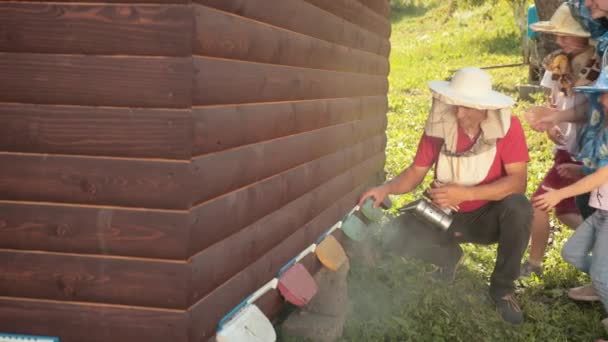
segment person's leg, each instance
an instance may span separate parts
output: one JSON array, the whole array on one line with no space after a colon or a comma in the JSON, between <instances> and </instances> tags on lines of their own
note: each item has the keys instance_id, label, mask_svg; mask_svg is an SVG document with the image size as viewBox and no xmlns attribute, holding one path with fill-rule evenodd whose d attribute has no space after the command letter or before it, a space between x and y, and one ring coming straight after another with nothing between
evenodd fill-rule
<instances>
[{"instance_id":1,"label":"person's leg","mask_svg":"<svg viewBox=\"0 0 608 342\"><path fill-rule=\"evenodd\" d=\"M462 226L460 221L458 227L462 229L462 235L461 242L471 242L485 244L498 243L497 257L495 267L491 277L490 294L495 303L499 312L504 320L510 323L517 324L523 322L523 315L514 298L514 282L520 274L520 264L530 236L530 229L532 218L532 207L526 197L521 194L513 194L500 201L492 202L477 211L475 217L469 217L469 222Z\"/></svg>"},{"instance_id":2,"label":"person's leg","mask_svg":"<svg viewBox=\"0 0 608 342\"><path fill-rule=\"evenodd\" d=\"M540 267L544 258L545 250L549 239L550 233L549 214L542 210L534 209L533 214L533 218L531 232L530 248L528 261L533 265Z\"/></svg>"},{"instance_id":3,"label":"person's leg","mask_svg":"<svg viewBox=\"0 0 608 342\"><path fill-rule=\"evenodd\" d=\"M590 272L592 260L590 253L593 247L595 239L595 234L594 223L596 220L594 214L580 225L566 243L562 250L562 256L564 260L572 265L576 268L586 273ZM598 301L599 297L592 284L585 285L573 288L568 291L568 297L577 301Z\"/></svg>"},{"instance_id":4,"label":"person's leg","mask_svg":"<svg viewBox=\"0 0 608 342\"><path fill-rule=\"evenodd\" d=\"M598 210L594 215L595 220L594 221L595 240L592 251L592 258L590 270L590 274L594 288L598 294L605 309L608 313L608 212L603 210Z\"/></svg>"},{"instance_id":5,"label":"person's leg","mask_svg":"<svg viewBox=\"0 0 608 342\"><path fill-rule=\"evenodd\" d=\"M593 225L594 219L592 216L586 220L577 228L572 236L567 241L562 250L562 258L567 262L582 272L589 273L592 259L591 258L590 253L593 247L595 236Z\"/></svg>"},{"instance_id":6,"label":"person's leg","mask_svg":"<svg viewBox=\"0 0 608 342\"><path fill-rule=\"evenodd\" d=\"M515 194L507 197L501 201L495 202L497 214L499 232L498 237L498 245L496 265L491 278L490 292L493 298L501 298L505 295L514 293L514 281L518 278L520 271L520 264L527 245L530 234L530 229L532 218L532 208L530 203L524 195L519 194Z\"/></svg>"},{"instance_id":7,"label":"person's leg","mask_svg":"<svg viewBox=\"0 0 608 342\"><path fill-rule=\"evenodd\" d=\"M529 277L532 273L536 273L539 277L542 273L542 264L551 229L549 219L549 213L534 208L531 230L529 257L521 267L520 275L524 277ZM558 155L554 155L554 163L545 176L535 192L532 196L532 198L543 194L547 192L546 187L554 188L560 179L559 174L557 171Z\"/></svg>"},{"instance_id":8,"label":"person's leg","mask_svg":"<svg viewBox=\"0 0 608 342\"><path fill-rule=\"evenodd\" d=\"M565 213L560 215L558 214L557 218L561 223L565 225L571 229L575 229L582 224L583 220L582 216L577 212L575 213Z\"/></svg>"}]
</instances>

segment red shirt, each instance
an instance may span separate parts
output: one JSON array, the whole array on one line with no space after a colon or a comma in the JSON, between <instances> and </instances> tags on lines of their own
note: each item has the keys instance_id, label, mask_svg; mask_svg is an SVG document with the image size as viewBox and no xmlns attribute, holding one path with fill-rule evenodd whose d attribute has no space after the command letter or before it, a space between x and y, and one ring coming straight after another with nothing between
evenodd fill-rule
<instances>
[{"instance_id":1,"label":"red shirt","mask_svg":"<svg viewBox=\"0 0 608 342\"><path fill-rule=\"evenodd\" d=\"M495 158L486 178L479 185L490 183L502 177L506 176L504 165L512 163L525 162L529 162L529 157L528 150L523 129L519 120L517 117L512 116L510 127L505 136L497 141L497 149ZM422 167L429 167L436 163L441 148L443 144L443 139L429 136L423 133L414 161L414 165ZM463 152L470 148L474 142L465 132L460 126L458 130L457 152ZM475 210L488 203L488 201L480 200L463 202L459 205L461 213Z\"/></svg>"}]
</instances>

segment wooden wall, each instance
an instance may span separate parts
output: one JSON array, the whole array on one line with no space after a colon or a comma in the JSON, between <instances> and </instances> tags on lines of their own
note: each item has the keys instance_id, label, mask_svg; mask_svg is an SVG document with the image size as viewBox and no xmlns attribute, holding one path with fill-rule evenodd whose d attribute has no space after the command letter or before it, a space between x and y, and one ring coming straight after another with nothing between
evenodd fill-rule
<instances>
[{"instance_id":1,"label":"wooden wall","mask_svg":"<svg viewBox=\"0 0 608 342\"><path fill-rule=\"evenodd\" d=\"M383 179L390 24L388 0L119 0L50 2L39 1L0 1L0 183L0 331L59 336L62 342L99 341L205 341L213 336L218 320L244 297L272 278L283 264L344 215L365 188ZM258 302L269 315L274 313L282 302L276 293L269 293ZM311 256L304 263L314 272L320 265Z\"/></svg>"}]
</instances>

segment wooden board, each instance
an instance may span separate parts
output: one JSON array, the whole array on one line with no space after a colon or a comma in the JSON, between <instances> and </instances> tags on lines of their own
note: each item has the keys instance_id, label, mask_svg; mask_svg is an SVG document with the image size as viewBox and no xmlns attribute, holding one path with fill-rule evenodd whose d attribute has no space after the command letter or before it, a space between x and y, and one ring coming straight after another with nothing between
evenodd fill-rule
<instances>
[{"instance_id":1,"label":"wooden board","mask_svg":"<svg viewBox=\"0 0 608 342\"><path fill-rule=\"evenodd\" d=\"M104 342L111 341L182 342L191 342L188 338L188 315L185 311L114 305L38 300L1 296L0 301L0 331L4 332L52 336L58 336L61 342Z\"/></svg>"},{"instance_id":2,"label":"wooden board","mask_svg":"<svg viewBox=\"0 0 608 342\"><path fill-rule=\"evenodd\" d=\"M340 219L355 203L358 196L368 187L370 183L366 183L356 188L309 223L308 228L301 229L253 263L246 269L236 275L195 304L189 310L192 317L191 338L196 341L206 341L215 331L215 327L219 319L249 294L275 276L280 267L290 259L298 252L306 247L320 234Z\"/></svg>"},{"instance_id":3,"label":"wooden board","mask_svg":"<svg viewBox=\"0 0 608 342\"><path fill-rule=\"evenodd\" d=\"M194 131L194 154L202 154L221 151L227 149L317 129L350 121L359 120L375 115L385 115L387 108L387 101L386 96L372 96L374 97L347 98L286 102L217 106L206 106L193 108Z\"/></svg>"},{"instance_id":4,"label":"wooden board","mask_svg":"<svg viewBox=\"0 0 608 342\"><path fill-rule=\"evenodd\" d=\"M349 193L355 186L367 180L370 171L378 164L364 162L315 188L300 197L227 238L207 248L192 258L194 274L193 287L199 296L204 296L236 274L296 232L301 229L308 229L308 222L316 217L327 208L340 199L345 193ZM294 250L293 256L299 252ZM359 177L354 179L356 173Z\"/></svg>"},{"instance_id":5,"label":"wooden board","mask_svg":"<svg viewBox=\"0 0 608 342\"><path fill-rule=\"evenodd\" d=\"M376 76L353 73L334 72L330 71L270 65L213 58L198 57L194 59L194 66L198 70L198 74L194 81L193 104L200 105L237 104L244 103L301 100L346 97L354 97L380 95L386 95L388 88L387 78L383 76Z\"/></svg>"},{"instance_id":6,"label":"wooden board","mask_svg":"<svg viewBox=\"0 0 608 342\"><path fill-rule=\"evenodd\" d=\"M189 209L192 203L186 192L189 178L188 162L150 160L134 160L114 158L100 158L37 154L25 154L0 152L0 195L3 200L55 202L110 205L166 209Z\"/></svg>"},{"instance_id":7,"label":"wooden board","mask_svg":"<svg viewBox=\"0 0 608 342\"><path fill-rule=\"evenodd\" d=\"M192 146L192 115L190 110L122 108L77 106L17 104L12 103L0 103L0 150L4 151L108 156L183 159L190 159Z\"/></svg>"},{"instance_id":8,"label":"wooden board","mask_svg":"<svg viewBox=\"0 0 608 342\"><path fill-rule=\"evenodd\" d=\"M350 22L368 30L384 38L388 38L390 36L391 28L391 24L386 18L367 7L356 0L333 0L329 1L325 0L305 0L305 1L347 20Z\"/></svg>"},{"instance_id":9,"label":"wooden board","mask_svg":"<svg viewBox=\"0 0 608 342\"><path fill-rule=\"evenodd\" d=\"M147 57L60 55L16 53L0 53L0 74L4 79L0 84L0 102L10 102L46 104L98 105L107 106L178 108L185 108L191 106L191 82L193 71L191 58L165 57Z\"/></svg>"},{"instance_id":10,"label":"wooden board","mask_svg":"<svg viewBox=\"0 0 608 342\"><path fill-rule=\"evenodd\" d=\"M388 61L385 57L347 47L252 20L240 16L203 6L195 6L196 30L193 49L194 53L200 55L273 64L351 72L387 75L389 70Z\"/></svg>"},{"instance_id":11,"label":"wooden board","mask_svg":"<svg viewBox=\"0 0 608 342\"><path fill-rule=\"evenodd\" d=\"M338 44L388 57L390 49L390 42L362 28L302 0L284 0L280 1L266 0L194 0L194 2L269 24Z\"/></svg>"},{"instance_id":12,"label":"wooden board","mask_svg":"<svg viewBox=\"0 0 608 342\"><path fill-rule=\"evenodd\" d=\"M107 207L21 202L0 201L0 248L51 251L71 253L115 255L156 258L177 259L186 260L189 256L187 251L189 240L189 219L187 210L183 212L141 209L128 209L113 207Z\"/></svg>"},{"instance_id":13,"label":"wooden board","mask_svg":"<svg viewBox=\"0 0 608 342\"><path fill-rule=\"evenodd\" d=\"M160 259L126 258L57 253L0 249L0 263L2 267L0 274L0 294L5 296L72 301L79 301L183 309L187 308L187 294L189 287L189 268L185 262L167 261Z\"/></svg>"},{"instance_id":14,"label":"wooden board","mask_svg":"<svg viewBox=\"0 0 608 342\"><path fill-rule=\"evenodd\" d=\"M359 141L384 131L386 116L378 115L363 120L359 120L273 140L217 153L206 155L196 158L192 161L193 175L196 182L192 181L192 190L195 197L194 202L200 203L250 184L272 176L291 168L298 166L345 148Z\"/></svg>"},{"instance_id":15,"label":"wooden board","mask_svg":"<svg viewBox=\"0 0 608 342\"><path fill-rule=\"evenodd\" d=\"M191 40L193 29L191 8L185 6L163 5L93 4L10 2L2 1L0 5L0 20L3 24L4 31L0 38L0 51L9 52L113 55L114 54L127 55L190 56L192 51Z\"/></svg>"}]
</instances>

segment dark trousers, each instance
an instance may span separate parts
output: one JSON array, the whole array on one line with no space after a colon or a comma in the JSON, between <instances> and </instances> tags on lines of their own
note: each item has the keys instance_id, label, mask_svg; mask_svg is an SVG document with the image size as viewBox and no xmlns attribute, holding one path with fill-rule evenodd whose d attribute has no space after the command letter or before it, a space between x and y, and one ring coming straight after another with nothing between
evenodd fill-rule
<instances>
[{"instance_id":1,"label":"dark trousers","mask_svg":"<svg viewBox=\"0 0 608 342\"><path fill-rule=\"evenodd\" d=\"M491 277L490 290L491 296L496 299L514 291L514 281L519 277L521 260L529 240L532 215L532 207L526 197L520 194L513 194L499 201L491 202L472 212L456 213L452 224L446 233L422 221L408 211L393 220L394 231L384 242L385 247L402 255L419 259L432 263L440 267L452 267L456 265L461 257L463 252L459 244L465 242L470 242L480 244L489 244L498 243L497 257L494 270ZM456 232L461 233L460 237L453 236Z\"/></svg>"}]
</instances>

